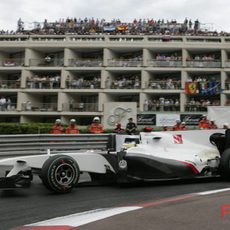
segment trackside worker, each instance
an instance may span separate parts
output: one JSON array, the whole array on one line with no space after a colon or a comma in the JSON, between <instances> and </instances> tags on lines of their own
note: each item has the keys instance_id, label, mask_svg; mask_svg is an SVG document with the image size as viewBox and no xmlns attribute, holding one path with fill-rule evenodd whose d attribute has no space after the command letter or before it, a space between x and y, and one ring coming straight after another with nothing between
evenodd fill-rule
<instances>
[{"instance_id":1,"label":"trackside worker","mask_svg":"<svg viewBox=\"0 0 230 230\"><path fill-rule=\"evenodd\" d=\"M188 127L187 127L185 122L182 122L181 125L181 130L188 130Z\"/></svg>"},{"instance_id":2,"label":"trackside worker","mask_svg":"<svg viewBox=\"0 0 230 230\"><path fill-rule=\"evenodd\" d=\"M61 120L60 119L56 119L55 123L51 129L50 133L53 134L63 134L64 132L64 130L62 126L61 125Z\"/></svg>"},{"instance_id":3,"label":"trackside worker","mask_svg":"<svg viewBox=\"0 0 230 230\"><path fill-rule=\"evenodd\" d=\"M125 133L125 129L122 128L120 123L117 123L115 129L114 128L113 133L124 134Z\"/></svg>"},{"instance_id":4,"label":"trackside worker","mask_svg":"<svg viewBox=\"0 0 230 230\"><path fill-rule=\"evenodd\" d=\"M217 129L218 128L216 124L215 125L215 120L214 119L210 119L209 128L210 129Z\"/></svg>"},{"instance_id":5,"label":"trackside worker","mask_svg":"<svg viewBox=\"0 0 230 230\"><path fill-rule=\"evenodd\" d=\"M99 133L103 133L104 131L103 125L100 123L100 118L98 117L94 117L93 121L89 127L89 129L90 133L99 134Z\"/></svg>"},{"instance_id":6,"label":"trackside worker","mask_svg":"<svg viewBox=\"0 0 230 230\"><path fill-rule=\"evenodd\" d=\"M66 128L66 134L79 134L79 132L78 128L76 124L76 120L75 119L71 119L70 122L69 126Z\"/></svg>"},{"instance_id":7,"label":"trackside worker","mask_svg":"<svg viewBox=\"0 0 230 230\"><path fill-rule=\"evenodd\" d=\"M181 120L177 119L176 122L176 123L172 128L173 131L180 131L184 129L182 129Z\"/></svg>"},{"instance_id":8,"label":"trackside worker","mask_svg":"<svg viewBox=\"0 0 230 230\"><path fill-rule=\"evenodd\" d=\"M206 115L203 115L200 121L199 122L199 128L202 129L209 129L209 123L210 125L209 121L210 120L208 120Z\"/></svg>"}]
</instances>

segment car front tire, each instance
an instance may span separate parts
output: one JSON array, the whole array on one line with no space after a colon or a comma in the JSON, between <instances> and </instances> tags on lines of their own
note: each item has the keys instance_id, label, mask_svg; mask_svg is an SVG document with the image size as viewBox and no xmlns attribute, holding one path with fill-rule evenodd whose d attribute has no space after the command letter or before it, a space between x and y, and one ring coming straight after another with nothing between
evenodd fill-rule
<instances>
[{"instance_id":1,"label":"car front tire","mask_svg":"<svg viewBox=\"0 0 230 230\"><path fill-rule=\"evenodd\" d=\"M230 149L226 149L222 154L221 156L220 163L220 174L226 179L230 180Z\"/></svg>"},{"instance_id":2,"label":"car front tire","mask_svg":"<svg viewBox=\"0 0 230 230\"><path fill-rule=\"evenodd\" d=\"M80 173L79 167L77 163L72 157L64 155L56 155L51 157L46 160L42 167L41 174L41 178L44 185L50 190L56 193L69 193L75 187L78 182Z\"/></svg>"}]
</instances>

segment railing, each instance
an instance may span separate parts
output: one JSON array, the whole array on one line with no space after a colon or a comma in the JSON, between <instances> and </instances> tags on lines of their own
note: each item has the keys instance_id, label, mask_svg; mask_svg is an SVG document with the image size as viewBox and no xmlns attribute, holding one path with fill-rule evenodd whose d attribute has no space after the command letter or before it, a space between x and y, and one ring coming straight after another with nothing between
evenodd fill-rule
<instances>
[{"instance_id":1,"label":"railing","mask_svg":"<svg viewBox=\"0 0 230 230\"><path fill-rule=\"evenodd\" d=\"M115 135L111 134L102 134L98 135L94 134L76 134L78 135L72 134L71 135L65 134L56 135L48 134L33 135L0 135L0 157L12 156L25 155L46 154L49 148L51 153L72 152L78 151L82 149L86 150L89 149L99 150L116 149L115 139Z\"/></svg>"},{"instance_id":2,"label":"railing","mask_svg":"<svg viewBox=\"0 0 230 230\"><path fill-rule=\"evenodd\" d=\"M225 90L230 90L230 82L225 82Z\"/></svg>"},{"instance_id":3,"label":"railing","mask_svg":"<svg viewBox=\"0 0 230 230\"><path fill-rule=\"evenodd\" d=\"M191 112L207 112L207 107L210 106L219 106L220 104L211 105L213 104L205 105L201 105L203 104L199 105L189 103L188 102L185 106L185 111L188 112L186 111Z\"/></svg>"},{"instance_id":4,"label":"railing","mask_svg":"<svg viewBox=\"0 0 230 230\"><path fill-rule=\"evenodd\" d=\"M78 112L98 112L98 103L84 103L82 102L78 103L72 102L74 103L63 103L62 105L62 109L63 111Z\"/></svg>"},{"instance_id":5,"label":"railing","mask_svg":"<svg viewBox=\"0 0 230 230\"><path fill-rule=\"evenodd\" d=\"M32 89L55 89L60 88L60 81L57 81L53 79L45 80L39 79L35 79L37 80L28 80L26 83L26 87Z\"/></svg>"},{"instance_id":6,"label":"railing","mask_svg":"<svg viewBox=\"0 0 230 230\"><path fill-rule=\"evenodd\" d=\"M68 64L68 66L73 67L101 67L103 64L103 60L101 59L88 59L84 60L74 59L69 59Z\"/></svg>"},{"instance_id":7,"label":"railing","mask_svg":"<svg viewBox=\"0 0 230 230\"><path fill-rule=\"evenodd\" d=\"M30 59L29 61L29 65L32 66L47 67L53 66L54 67L58 66L62 66L64 65L64 61L63 58L55 58L48 60L45 59L47 58L42 58L40 59Z\"/></svg>"},{"instance_id":8,"label":"railing","mask_svg":"<svg viewBox=\"0 0 230 230\"><path fill-rule=\"evenodd\" d=\"M33 103L29 101L27 102L25 102L20 105L22 106L21 109L22 111L43 112L48 112L57 111L57 103Z\"/></svg>"},{"instance_id":9,"label":"railing","mask_svg":"<svg viewBox=\"0 0 230 230\"><path fill-rule=\"evenodd\" d=\"M0 80L0 88L3 89L15 89L20 88L20 80Z\"/></svg>"},{"instance_id":10,"label":"railing","mask_svg":"<svg viewBox=\"0 0 230 230\"><path fill-rule=\"evenodd\" d=\"M157 89L172 90L176 90L181 89L181 81L179 80L175 81L177 80L169 81L166 80L162 81L164 80L152 81L150 80L149 82L145 82L145 88L152 89Z\"/></svg>"},{"instance_id":11,"label":"railing","mask_svg":"<svg viewBox=\"0 0 230 230\"><path fill-rule=\"evenodd\" d=\"M221 66L221 62L218 60L194 60L192 61L186 61L186 63L187 67L200 68L220 68Z\"/></svg>"},{"instance_id":12,"label":"railing","mask_svg":"<svg viewBox=\"0 0 230 230\"><path fill-rule=\"evenodd\" d=\"M142 82L138 81L128 79L122 82L116 81L112 81L111 84L107 84L107 82L105 83L106 87L106 88L113 89L140 89L141 87L141 83Z\"/></svg>"},{"instance_id":13,"label":"railing","mask_svg":"<svg viewBox=\"0 0 230 230\"><path fill-rule=\"evenodd\" d=\"M230 68L230 61L226 61L225 63L225 67L228 68Z\"/></svg>"},{"instance_id":14,"label":"railing","mask_svg":"<svg viewBox=\"0 0 230 230\"><path fill-rule=\"evenodd\" d=\"M17 103L6 102L5 104L0 104L0 112L6 111L7 112L11 111L15 111L17 107Z\"/></svg>"},{"instance_id":15,"label":"railing","mask_svg":"<svg viewBox=\"0 0 230 230\"><path fill-rule=\"evenodd\" d=\"M176 105L171 103L167 104L153 103L152 103L148 105L148 108L146 108L145 104L144 106L144 110L147 111L152 111L156 112L158 111L162 112L171 111L180 111L180 104L176 104Z\"/></svg>"},{"instance_id":16,"label":"railing","mask_svg":"<svg viewBox=\"0 0 230 230\"><path fill-rule=\"evenodd\" d=\"M5 58L4 60L3 58L0 62L0 65L4 67L11 67L24 66L24 59L22 58Z\"/></svg>"},{"instance_id":17,"label":"railing","mask_svg":"<svg viewBox=\"0 0 230 230\"><path fill-rule=\"evenodd\" d=\"M182 61L180 60L164 60L150 59L152 60L147 60L147 62L148 66L157 67L182 67Z\"/></svg>"},{"instance_id":18,"label":"railing","mask_svg":"<svg viewBox=\"0 0 230 230\"><path fill-rule=\"evenodd\" d=\"M81 82L77 80L73 80L71 81L66 81L66 88L73 89L99 89L100 87L100 81L88 80L84 80Z\"/></svg>"},{"instance_id":19,"label":"railing","mask_svg":"<svg viewBox=\"0 0 230 230\"><path fill-rule=\"evenodd\" d=\"M113 59L109 59L108 62L108 66L113 67L141 67L142 65L142 60L138 59L139 60L131 59L119 59L117 60Z\"/></svg>"}]
</instances>

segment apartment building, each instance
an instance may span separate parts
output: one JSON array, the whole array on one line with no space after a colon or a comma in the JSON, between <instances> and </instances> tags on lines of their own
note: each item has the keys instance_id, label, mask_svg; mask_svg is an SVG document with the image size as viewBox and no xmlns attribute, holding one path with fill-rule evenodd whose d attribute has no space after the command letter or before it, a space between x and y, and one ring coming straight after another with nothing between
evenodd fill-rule
<instances>
[{"instance_id":1,"label":"apartment building","mask_svg":"<svg viewBox=\"0 0 230 230\"><path fill-rule=\"evenodd\" d=\"M104 103L115 103L132 102L136 103L137 116L141 115L174 114L202 114L207 112L207 106L230 105L230 37L212 36L188 36L108 35L73 35L0 35L0 122L18 122L22 123L33 122L51 122L60 117L65 124L73 117L77 119L77 123L82 126L89 124L94 116L100 116L105 123L104 114Z\"/></svg>"}]
</instances>

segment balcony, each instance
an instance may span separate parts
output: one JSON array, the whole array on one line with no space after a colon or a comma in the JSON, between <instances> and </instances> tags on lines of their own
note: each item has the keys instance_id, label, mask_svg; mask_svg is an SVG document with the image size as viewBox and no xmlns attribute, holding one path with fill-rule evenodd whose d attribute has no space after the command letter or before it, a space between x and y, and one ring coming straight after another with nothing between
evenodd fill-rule
<instances>
[{"instance_id":1,"label":"balcony","mask_svg":"<svg viewBox=\"0 0 230 230\"><path fill-rule=\"evenodd\" d=\"M103 64L103 60L101 59L86 59L82 60L76 59L69 59L68 62L68 66L73 67L101 67Z\"/></svg>"},{"instance_id":2,"label":"balcony","mask_svg":"<svg viewBox=\"0 0 230 230\"><path fill-rule=\"evenodd\" d=\"M117 59L119 60L113 59L109 59L108 62L108 66L111 67L140 67L144 64L142 64L142 59L134 60L136 59Z\"/></svg>"},{"instance_id":3,"label":"balcony","mask_svg":"<svg viewBox=\"0 0 230 230\"><path fill-rule=\"evenodd\" d=\"M207 107L210 106L219 106L220 104L221 103L206 104L206 105L202 103L193 104L189 102L185 104L185 111L188 112L207 112Z\"/></svg>"},{"instance_id":4,"label":"balcony","mask_svg":"<svg viewBox=\"0 0 230 230\"><path fill-rule=\"evenodd\" d=\"M186 61L186 65L187 67L196 68L220 68L221 66L221 61L219 60L193 60L191 61Z\"/></svg>"},{"instance_id":5,"label":"balcony","mask_svg":"<svg viewBox=\"0 0 230 230\"><path fill-rule=\"evenodd\" d=\"M3 89L16 89L20 88L20 79L16 80L0 80L0 88Z\"/></svg>"},{"instance_id":6,"label":"balcony","mask_svg":"<svg viewBox=\"0 0 230 230\"><path fill-rule=\"evenodd\" d=\"M3 112L16 111L17 105L16 103L7 102L7 100L5 104L0 104L0 112Z\"/></svg>"},{"instance_id":7,"label":"balcony","mask_svg":"<svg viewBox=\"0 0 230 230\"><path fill-rule=\"evenodd\" d=\"M166 90L177 90L181 89L181 81L179 80L173 80L169 79L171 80L158 80L154 81L150 80L149 82L145 82L145 88L148 89L158 89L163 90L161 89Z\"/></svg>"},{"instance_id":8,"label":"balcony","mask_svg":"<svg viewBox=\"0 0 230 230\"><path fill-rule=\"evenodd\" d=\"M178 102L177 104L173 103L164 104L156 103L151 103L147 106L149 107L147 109L145 103L144 106L144 111L162 112L179 112L180 110L180 105Z\"/></svg>"},{"instance_id":9,"label":"balcony","mask_svg":"<svg viewBox=\"0 0 230 230\"><path fill-rule=\"evenodd\" d=\"M53 78L51 78L47 80L42 79L28 80L26 82L26 87L32 89L59 89L60 87L60 80L56 80Z\"/></svg>"},{"instance_id":10,"label":"balcony","mask_svg":"<svg viewBox=\"0 0 230 230\"><path fill-rule=\"evenodd\" d=\"M147 60L147 65L151 67L182 67L182 61L180 60L164 60L150 59L152 60Z\"/></svg>"},{"instance_id":11,"label":"balcony","mask_svg":"<svg viewBox=\"0 0 230 230\"><path fill-rule=\"evenodd\" d=\"M85 103L82 102L78 103L63 103L62 106L62 111L75 112L98 112L98 103Z\"/></svg>"},{"instance_id":12,"label":"balcony","mask_svg":"<svg viewBox=\"0 0 230 230\"><path fill-rule=\"evenodd\" d=\"M4 67L13 67L24 66L24 58L5 58L1 60L0 63L1 63L0 65Z\"/></svg>"},{"instance_id":13,"label":"balcony","mask_svg":"<svg viewBox=\"0 0 230 230\"><path fill-rule=\"evenodd\" d=\"M79 78L78 80L74 80L68 81L67 79L66 84L66 88L71 89L100 89L100 81L94 80L82 80L82 82Z\"/></svg>"},{"instance_id":14,"label":"balcony","mask_svg":"<svg viewBox=\"0 0 230 230\"><path fill-rule=\"evenodd\" d=\"M22 107L21 108L22 111L43 112L52 112L57 111L57 103L35 103L28 101L26 102L21 104Z\"/></svg>"},{"instance_id":15,"label":"balcony","mask_svg":"<svg viewBox=\"0 0 230 230\"><path fill-rule=\"evenodd\" d=\"M57 67L61 66L60 67L64 65L64 61L63 58L49 58L51 59L46 58L42 58L40 59L30 59L29 61L29 65L31 66L46 67Z\"/></svg>"},{"instance_id":16,"label":"balcony","mask_svg":"<svg viewBox=\"0 0 230 230\"><path fill-rule=\"evenodd\" d=\"M110 83L109 84L106 80L105 82L106 88L111 89L140 89L141 87L141 83L139 79L128 79L124 78L126 79L114 80Z\"/></svg>"},{"instance_id":17,"label":"balcony","mask_svg":"<svg viewBox=\"0 0 230 230\"><path fill-rule=\"evenodd\" d=\"M226 61L225 63L225 67L228 68L230 68L230 61Z\"/></svg>"}]
</instances>

